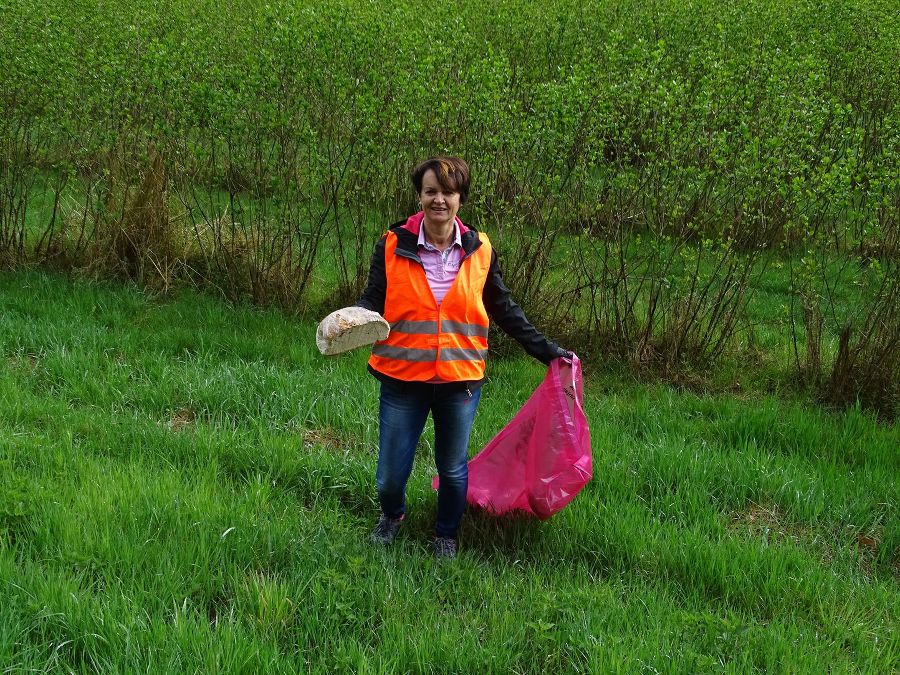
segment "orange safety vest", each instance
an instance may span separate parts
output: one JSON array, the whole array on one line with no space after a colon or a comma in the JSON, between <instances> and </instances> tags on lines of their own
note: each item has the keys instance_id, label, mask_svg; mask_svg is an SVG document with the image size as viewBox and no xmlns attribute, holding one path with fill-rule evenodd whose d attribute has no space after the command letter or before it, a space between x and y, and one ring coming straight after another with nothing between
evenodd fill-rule
<instances>
[{"instance_id":1,"label":"orange safety vest","mask_svg":"<svg viewBox=\"0 0 900 675\"><path fill-rule=\"evenodd\" d=\"M373 369L390 377L406 381L478 381L484 377L489 319L482 297L491 259L491 245L484 233L479 233L480 247L463 259L457 276L440 305L436 303L421 263L396 253L397 235L389 231L385 245L386 291L383 316L391 328L387 339L375 343L368 363Z\"/></svg>"}]
</instances>

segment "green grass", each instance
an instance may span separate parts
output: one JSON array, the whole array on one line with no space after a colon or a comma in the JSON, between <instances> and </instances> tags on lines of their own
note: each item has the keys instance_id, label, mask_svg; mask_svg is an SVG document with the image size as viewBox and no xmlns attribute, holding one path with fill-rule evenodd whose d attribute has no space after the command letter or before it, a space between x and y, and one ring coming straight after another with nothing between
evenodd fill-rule
<instances>
[{"instance_id":1,"label":"green grass","mask_svg":"<svg viewBox=\"0 0 900 675\"><path fill-rule=\"evenodd\" d=\"M593 438L595 478L567 509L545 523L466 515L459 559L448 565L432 561L427 546L436 497L429 487L433 466L427 433L409 488L410 522L395 548L375 551L365 540L375 518L376 381L366 374L364 352L326 359L314 349L313 324L188 293L162 302L127 288L77 283L40 272L0 274L0 663L5 671L206 672L313 671L548 672L893 672L900 663L899 431L854 408L841 415L761 396L700 396L594 369L586 373L586 405ZM494 359L471 442L474 453L511 417L543 376L540 364L524 358Z\"/></svg>"}]
</instances>

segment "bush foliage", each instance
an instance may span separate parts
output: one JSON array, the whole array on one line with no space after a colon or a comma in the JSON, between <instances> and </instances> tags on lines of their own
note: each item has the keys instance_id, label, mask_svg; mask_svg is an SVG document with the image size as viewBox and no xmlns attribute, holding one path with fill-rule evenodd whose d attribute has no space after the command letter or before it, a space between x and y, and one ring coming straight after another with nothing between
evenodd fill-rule
<instances>
[{"instance_id":1,"label":"bush foliage","mask_svg":"<svg viewBox=\"0 0 900 675\"><path fill-rule=\"evenodd\" d=\"M387 4L368 1L190 2L41 3L11 0L0 6L0 258L8 265L31 260L122 276L159 288L189 281L219 290L229 297L294 308L334 306L354 298L364 282L372 243L384 227L415 208L407 172L416 161L435 153L461 154L473 167L475 191L463 217L491 234L501 252L509 284L535 321L554 328L574 348L610 353L669 372L714 363L725 351L745 347L754 340L746 307L772 265L788 267L794 371L836 403L860 398L896 415L900 366L900 233L900 16L891 0L747 0L723 6L714 2L461 1L445 12L417 0Z\"/></svg>"}]
</instances>

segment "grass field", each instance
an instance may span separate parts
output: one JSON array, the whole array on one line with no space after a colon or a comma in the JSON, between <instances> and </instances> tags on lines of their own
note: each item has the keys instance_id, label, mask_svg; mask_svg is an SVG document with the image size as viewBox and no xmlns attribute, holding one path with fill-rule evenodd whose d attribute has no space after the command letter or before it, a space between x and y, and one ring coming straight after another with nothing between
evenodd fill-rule
<instances>
[{"instance_id":1,"label":"grass field","mask_svg":"<svg viewBox=\"0 0 900 675\"><path fill-rule=\"evenodd\" d=\"M366 374L364 352L326 360L314 349L313 324L192 294L157 301L129 288L83 284L41 272L0 273L0 672L247 672L350 671L477 672L897 672L900 661L897 609L900 605L900 432L855 409L839 415L754 394L705 396L639 384L612 370L586 372L586 406L593 437L595 478L567 509L545 523L466 515L459 558L449 564L432 561L427 545L435 503L429 442L425 439L409 490L411 520L397 546L385 552L371 548L366 537L375 519L376 381ZM525 358L493 359L471 445L474 453L511 417L542 377L543 366Z\"/></svg>"}]
</instances>

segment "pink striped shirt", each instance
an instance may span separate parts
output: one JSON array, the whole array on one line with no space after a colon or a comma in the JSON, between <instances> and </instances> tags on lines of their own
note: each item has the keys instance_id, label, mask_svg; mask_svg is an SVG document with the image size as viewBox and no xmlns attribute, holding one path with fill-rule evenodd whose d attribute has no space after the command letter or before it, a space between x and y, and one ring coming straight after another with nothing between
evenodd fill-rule
<instances>
[{"instance_id":1,"label":"pink striped shirt","mask_svg":"<svg viewBox=\"0 0 900 675\"><path fill-rule=\"evenodd\" d=\"M438 305L440 305L453 283L458 274L463 254L459 223L458 218L454 225L454 241L442 252L426 241L424 221L419 229L418 248L418 255L422 262L428 283Z\"/></svg>"}]
</instances>

